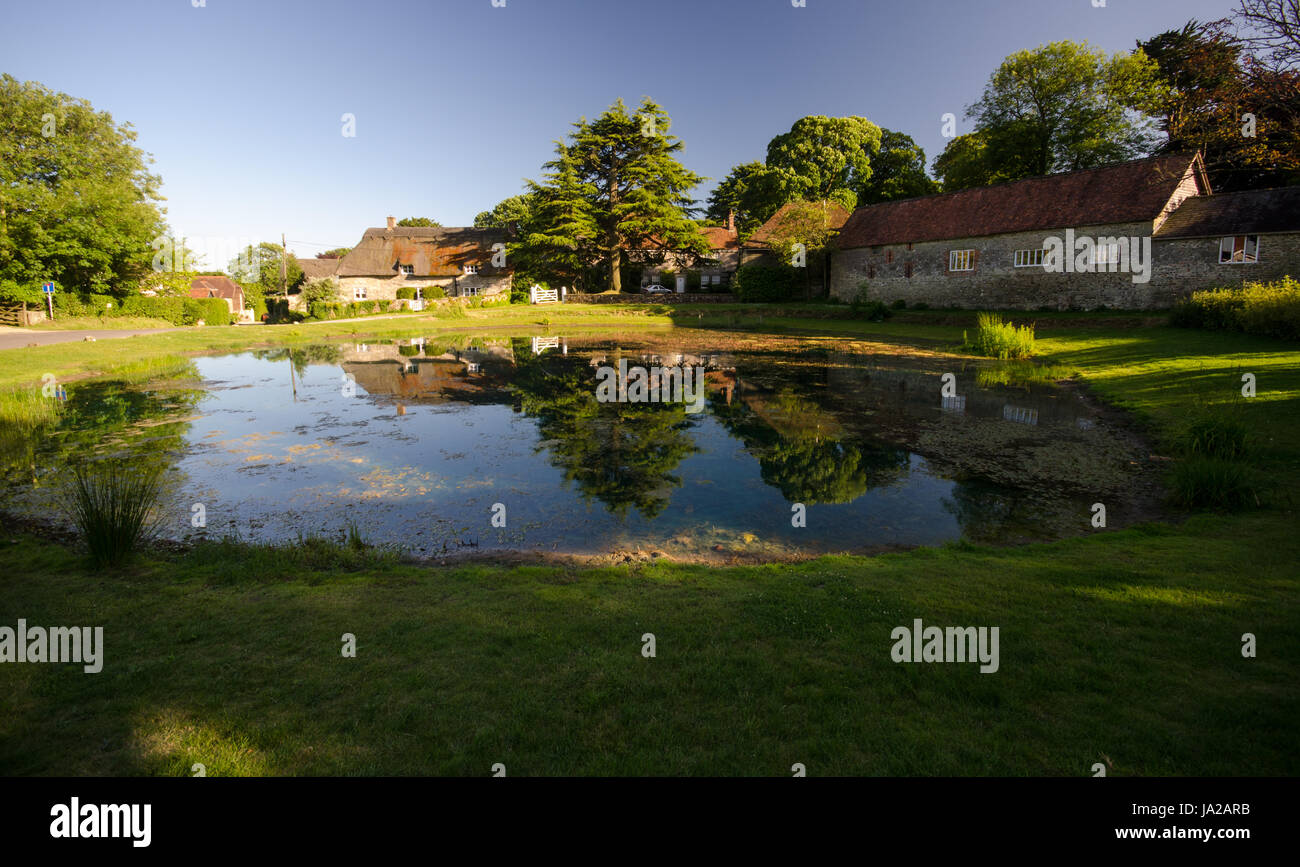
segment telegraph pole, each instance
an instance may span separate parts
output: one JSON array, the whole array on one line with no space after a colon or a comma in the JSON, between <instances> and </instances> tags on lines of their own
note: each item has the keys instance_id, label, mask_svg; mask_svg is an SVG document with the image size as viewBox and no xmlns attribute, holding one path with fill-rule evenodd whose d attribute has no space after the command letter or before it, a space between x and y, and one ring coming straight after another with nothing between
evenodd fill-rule
<instances>
[{"instance_id":1,"label":"telegraph pole","mask_svg":"<svg viewBox=\"0 0 1300 867\"><path fill-rule=\"evenodd\" d=\"M282 233L282 266L281 270L282 286L282 293L287 303L287 244L284 233Z\"/></svg>"}]
</instances>

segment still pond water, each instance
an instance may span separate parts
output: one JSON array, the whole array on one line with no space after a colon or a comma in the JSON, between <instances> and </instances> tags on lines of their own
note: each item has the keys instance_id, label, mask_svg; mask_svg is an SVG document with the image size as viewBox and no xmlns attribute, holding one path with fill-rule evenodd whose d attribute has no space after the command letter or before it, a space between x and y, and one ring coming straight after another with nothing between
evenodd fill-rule
<instances>
[{"instance_id":1,"label":"still pond water","mask_svg":"<svg viewBox=\"0 0 1300 867\"><path fill-rule=\"evenodd\" d=\"M702 559L769 558L968 540L1011 543L1088 531L1091 503L1108 501L1110 526L1123 524L1147 454L1129 434L1114 427L1073 388L1046 382L1030 364L976 363L910 348L853 341L678 330L657 335L438 338L331 344L196 358L183 376L136 386L107 382L73 384L60 428L33 447L32 466L7 465L6 499L14 510L49 515L58 496L53 470L76 455L124 453L170 466L161 533L177 540L201 534L277 542L313 535L337 538L353 525L367 541L420 555L510 551L656 555ZM705 369L701 412L687 412L684 404L602 403L596 397L598 367L692 366ZM207 528L192 527L193 504L203 504ZM943 397L943 374L955 375L955 396ZM796 503L806 509L805 526L795 527ZM491 520L504 506L504 528Z\"/></svg>"}]
</instances>

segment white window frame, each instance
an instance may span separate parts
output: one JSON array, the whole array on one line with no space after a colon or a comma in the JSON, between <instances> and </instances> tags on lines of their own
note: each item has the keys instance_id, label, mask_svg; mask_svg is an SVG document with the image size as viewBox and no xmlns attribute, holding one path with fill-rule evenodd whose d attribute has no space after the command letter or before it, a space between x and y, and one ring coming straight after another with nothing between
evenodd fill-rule
<instances>
[{"instance_id":1,"label":"white window frame","mask_svg":"<svg viewBox=\"0 0 1300 867\"><path fill-rule=\"evenodd\" d=\"M1243 235L1221 237L1220 244L1219 263L1233 265L1258 264L1260 240L1259 235ZM1239 252L1237 248L1238 239L1243 243Z\"/></svg>"},{"instance_id":2,"label":"white window frame","mask_svg":"<svg viewBox=\"0 0 1300 867\"><path fill-rule=\"evenodd\" d=\"M1016 250L1014 254L1014 267L1019 268L1039 267L1040 268L1044 267L1046 262L1046 248L1034 249Z\"/></svg>"},{"instance_id":3,"label":"white window frame","mask_svg":"<svg viewBox=\"0 0 1300 867\"><path fill-rule=\"evenodd\" d=\"M975 270L975 255L976 251L974 249L950 250L949 269L950 272L969 272Z\"/></svg>"},{"instance_id":4,"label":"white window frame","mask_svg":"<svg viewBox=\"0 0 1300 867\"><path fill-rule=\"evenodd\" d=\"M477 297L479 294L479 287L475 286L465 286L461 288L461 295L464 296Z\"/></svg>"},{"instance_id":5,"label":"white window frame","mask_svg":"<svg viewBox=\"0 0 1300 867\"><path fill-rule=\"evenodd\" d=\"M366 300L367 290L365 285L356 285L354 288L354 300Z\"/></svg>"},{"instance_id":6,"label":"white window frame","mask_svg":"<svg viewBox=\"0 0 1300 867\"><path fill-rule=\"evenodd\" d=\"M414 276L414 265L409 265L404 264L399 266L399 270L402 275L407 276Z\"/></svg>"},{"instance_id":7,"label":"white window frame","mask_svg":"<svg viewBox=\"0 0 1300 867\"><path fill-rule=\"evenodd\" d=\"M1107 266L1108 268L1111 264L1120 265L1120 254L1118 242L1104 245L1099 244L1095 244L1092 251L1092 263L1094 267Z\"/></svg>"},{"instance_id":8,"label":"white window frame","mask_svg":"<svg viewBox=\"0 0 1300 867\"><path fill-rule=\"evenodd\" d=\"M478 274L479 268L478 264L464 264L464 273L467 275L474 275Z\"/></svg>"}]
</instances>

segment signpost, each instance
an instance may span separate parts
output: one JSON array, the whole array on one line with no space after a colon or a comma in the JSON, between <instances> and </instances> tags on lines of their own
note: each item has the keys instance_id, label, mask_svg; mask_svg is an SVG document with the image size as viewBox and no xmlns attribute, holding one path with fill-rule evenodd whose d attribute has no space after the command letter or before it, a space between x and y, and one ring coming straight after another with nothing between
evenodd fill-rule
<instances>
[{"instance_id":1,"label":"signpost","mask_svg":"<svg viewBox=\"0 0 1300 867\"><path fill-rule=\"evenodd\" d=\"M54 320L53 305L53 296L55 289L55 284L52 282L43 283L43 290L47 299L47 303L49 311L50 319L52 322Z\"/></svg>"}]
</instances>

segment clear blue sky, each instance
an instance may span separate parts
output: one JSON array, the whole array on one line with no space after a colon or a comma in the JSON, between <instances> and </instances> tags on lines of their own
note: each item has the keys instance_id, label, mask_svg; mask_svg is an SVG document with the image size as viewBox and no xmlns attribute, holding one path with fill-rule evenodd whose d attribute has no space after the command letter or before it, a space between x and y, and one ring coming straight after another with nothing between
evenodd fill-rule
<instances>
[{"instance_id":1,"label":"clear blue sky","mask_svg":"<svg viewBox=\"0 0 1300 867\"><path fill-rule=\"evenodd\" d=\"M139 145L155 157L171 226L190 238L278 239L284 231L297 255L309 256L329 245L350 246L386 216L431 216L446 225L469 225L476 213L521 190L580 116L593 117L619 97L634 106L644 94L664 105L685 145L686 166L713 179L696 192L700 199L735 164L764 157L767 141L805 114L858 115L913 136L932 159L942 148L940 116L953 111L968 132L964 111L1006 54L1059 39L1086 40L1111 52L1188 21L1225 17L1236 0L1106 0L1105 9L1084 0L809 0L799 9L786 0L507 0L504 9L483 0L209 0L199 9L189 0L42 0L24 3L6 0L0 16L0 71L79 97L136 127ZM343 113L356 115L356 138L341 135Z\"/></svg>"}]
</instances>

